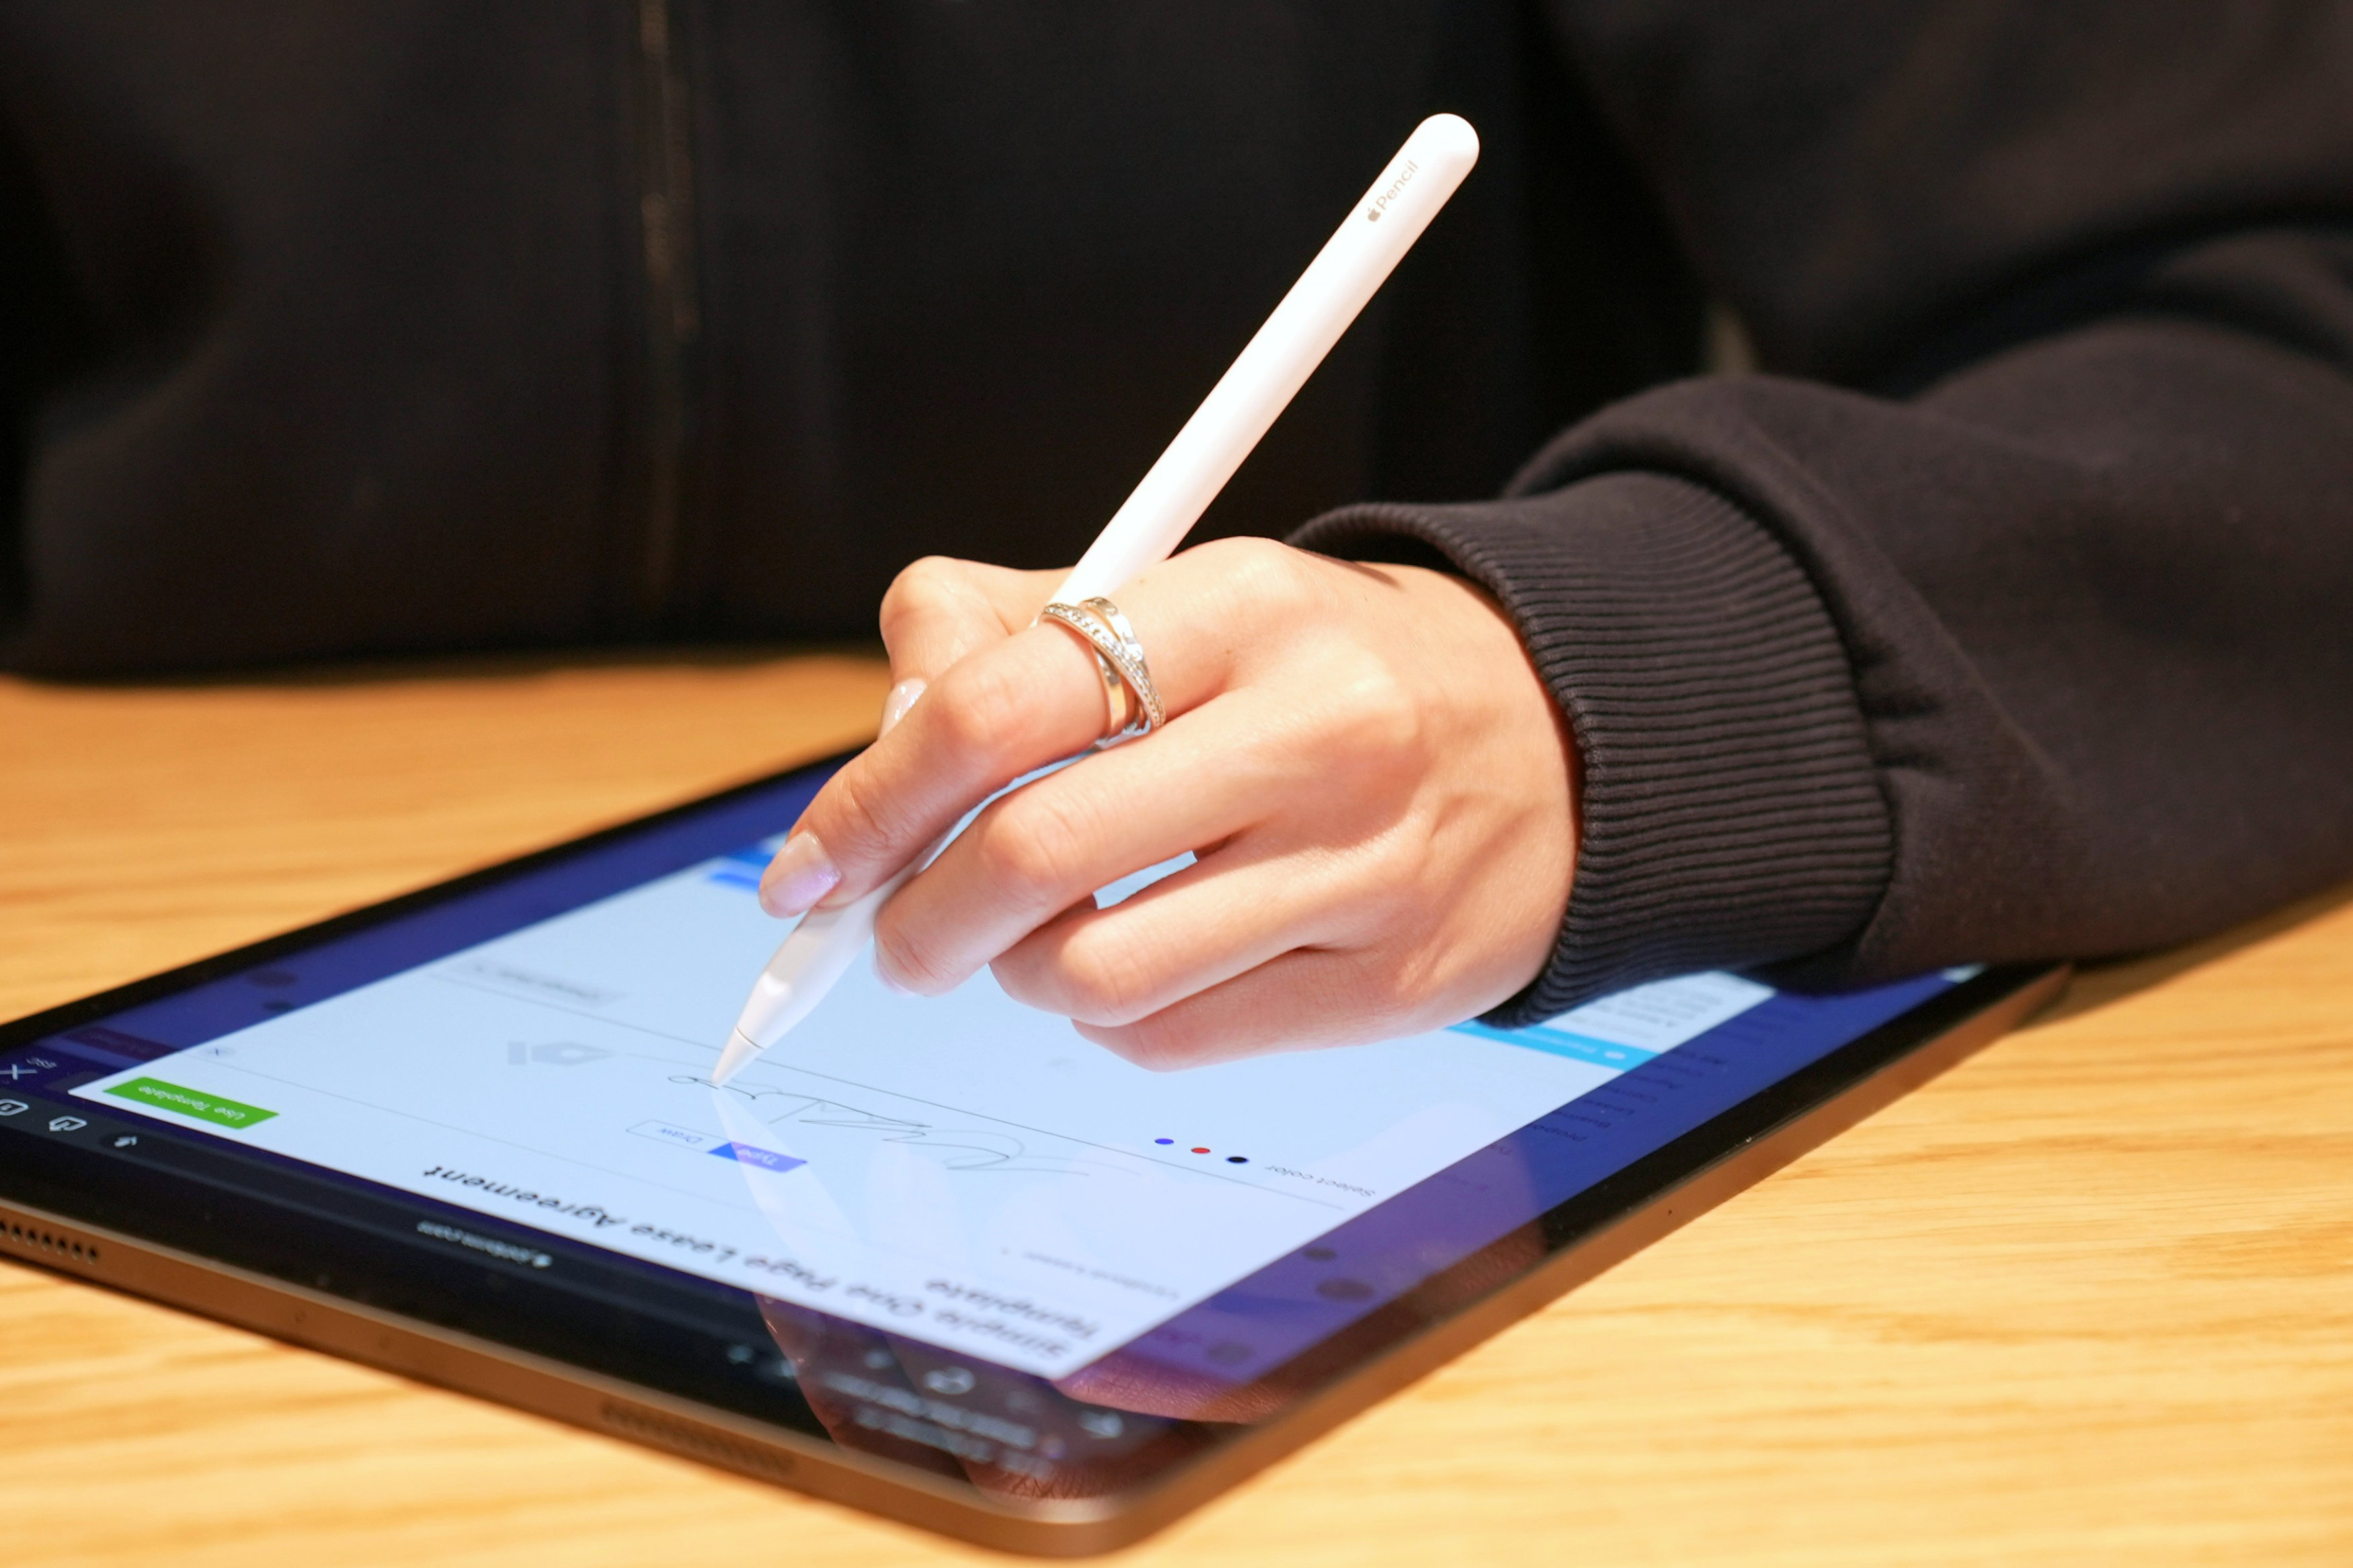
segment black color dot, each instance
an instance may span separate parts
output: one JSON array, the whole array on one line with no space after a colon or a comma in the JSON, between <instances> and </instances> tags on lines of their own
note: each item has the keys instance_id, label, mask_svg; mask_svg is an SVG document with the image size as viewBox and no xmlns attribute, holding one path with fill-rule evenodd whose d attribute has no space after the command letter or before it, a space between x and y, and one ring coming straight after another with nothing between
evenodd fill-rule
<instances>
[{"instance_id":1,"label":"black color dot","mask_svg":"<svg viewBox=\"0 0 2353 1568\"><path fill-rule=\"evenodd\" d=\"M1364 1281L1344 1278L1336 1278L1321 1280L1315 1288L1319 1295L1335 1301L1362 1301L1371 1299L1376 1293L1373 1287Z\"/></svg>"},{"instance_id":2,"label":"black color dot","mask_svg":"<svg viewBox=\"0 0 2353 1568\"><path fill-rule=\"evenodd\" d=\"M272 999L262 1003L262 1011L272 1013L283 1013L294 1010L297 1005L293 1002L282 999Z\"/></svg>"},{"instance_id":3,"label":"black color dot","mask_svg":"<svg viewBox=\"0 0 2353 1568\"><path fill-rule=\"evenodd\" d=\"M1315 1261L1329 1261L1335 1258L1337 1255L1335 1249L1325 1247L1317 1246L1305 1248L1303 1253L1303 1257Z\"/></svg>"},{"instance_id":4,"label":"black color dot","mask_svg":"<svg viewBox=\"0 0 2353 1568\"><path fill-rule=\"evenodd\" d=\"M1227 1162L1239 1164L1248 1163L1247 1157L1235 1155L1227 1157Z\"/></svg>"},{"instance_id":5,"label":"black color dot","mask_svg":"<svg viewBox=\"0 0 2353 1568\"><path fill-rule=\"evenodd\" d=\"M1251 1358L1253 1352L1249 1346L1234 1342L1221 1342L1208 1348L1204 1355L1213 1363L1221 1365L1232 1365Z\"/></svg>"}]
</instances>

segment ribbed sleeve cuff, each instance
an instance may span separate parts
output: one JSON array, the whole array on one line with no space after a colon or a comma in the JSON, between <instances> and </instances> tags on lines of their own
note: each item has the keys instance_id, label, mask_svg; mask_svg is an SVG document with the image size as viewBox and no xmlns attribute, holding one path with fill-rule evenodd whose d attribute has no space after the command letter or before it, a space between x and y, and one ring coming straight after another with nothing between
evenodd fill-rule
<instances>
[{"instance_id":1,"label":"ribbed sleeve cuff","mask_svg":"<svg viewBox=\"0 0 2353 1568\"><path fill-rule=\"evenodd\" d=\"M1358 560L1440 563L1482 585L1503 605L1569 722L1582 765L1582 840L1567 913L1547 968L1531 985L1485 1016L1502 1027L1531 1023L1628 984L1699 970L1755 967L1811 953L1850 936L1873 914L1891 871L1891 824L1875 777L1847 659L1824 605L1794 559L1751 518L1708 489L1661 474L1625 471L1589 479L1549 493L1469 506L1361 505L1319 517L1292 538L1301 547Z\"/></svg>"}]
</instances>

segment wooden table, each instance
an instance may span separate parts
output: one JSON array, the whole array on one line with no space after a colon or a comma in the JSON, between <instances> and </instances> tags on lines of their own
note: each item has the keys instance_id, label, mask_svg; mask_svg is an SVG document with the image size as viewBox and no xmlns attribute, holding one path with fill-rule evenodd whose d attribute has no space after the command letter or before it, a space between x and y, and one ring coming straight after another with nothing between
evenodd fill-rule
<instances>
[{"instance_id":1,"label":"wooden table","mask_svg":"<svg viewBox=\"0 0 2353 1568\"><path fill-rule=\"evenodd\" d=\"M1149 1563L1829 1564L2353 1563L2353 908L2339 895L2188 952L2094 973L2053 1015L1119 1561ZM0 687L0 1015L11 1016L855 740L871 722L884 679L866 659L752 658L565 667L510 664L173 689ZM268 1565L923 1564L1002 1559L685 1463L10 1265L0 1267L0 1516L9 1564Z\"/></svg>"}]
</instances>

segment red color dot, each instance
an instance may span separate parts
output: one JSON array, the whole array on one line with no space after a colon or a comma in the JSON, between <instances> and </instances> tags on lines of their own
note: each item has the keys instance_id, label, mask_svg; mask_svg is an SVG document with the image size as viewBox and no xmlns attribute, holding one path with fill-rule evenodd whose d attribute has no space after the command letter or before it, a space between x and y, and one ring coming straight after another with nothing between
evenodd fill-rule
<instances>
[{"instance_id":1,"label":"red color dot","mask_svg":"<svg viewBox=\"0 0 2353 1568\"><path fill-rule=\"evenodd\" d=\"M1190 1152L1199 1154L1206 1154L1211 1152L1209 1149L1203 1147L1196 1147Z\"/></svg>"}]
</instances>

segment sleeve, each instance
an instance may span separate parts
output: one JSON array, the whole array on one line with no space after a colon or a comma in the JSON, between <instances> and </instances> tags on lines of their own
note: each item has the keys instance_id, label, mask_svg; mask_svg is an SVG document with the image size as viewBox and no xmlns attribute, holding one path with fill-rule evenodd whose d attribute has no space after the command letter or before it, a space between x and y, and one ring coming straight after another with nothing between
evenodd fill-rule
<instances>
[{"instance_id":1,"label":"sleeve","mask_svg":"<svg viewBox=\"0 0 2353 1568\"><path fill-rule=\"evenodd\" d=\"M1676 26L1677 7L1586 7L1567 33L1712 282L1741 309L1773 374L1681 382L1607 409L1556 439L1491 503L1357 506L1316 520L1295 541L1335 554L1449 564L1498 596L1571 723L1586 783L1580 863L1552 963L1492 1019L1527 1022L1611 988L1698 967L1762 969L1787 984L1841 986L1961 963L2099 956L2174 943L2353 875L2353 122L2334 107L2353 55L2353 13L2343 7L1756 7L1816 27L1817 68L1800 73L1736 23Z\"/></svg>"}]
</instances>

